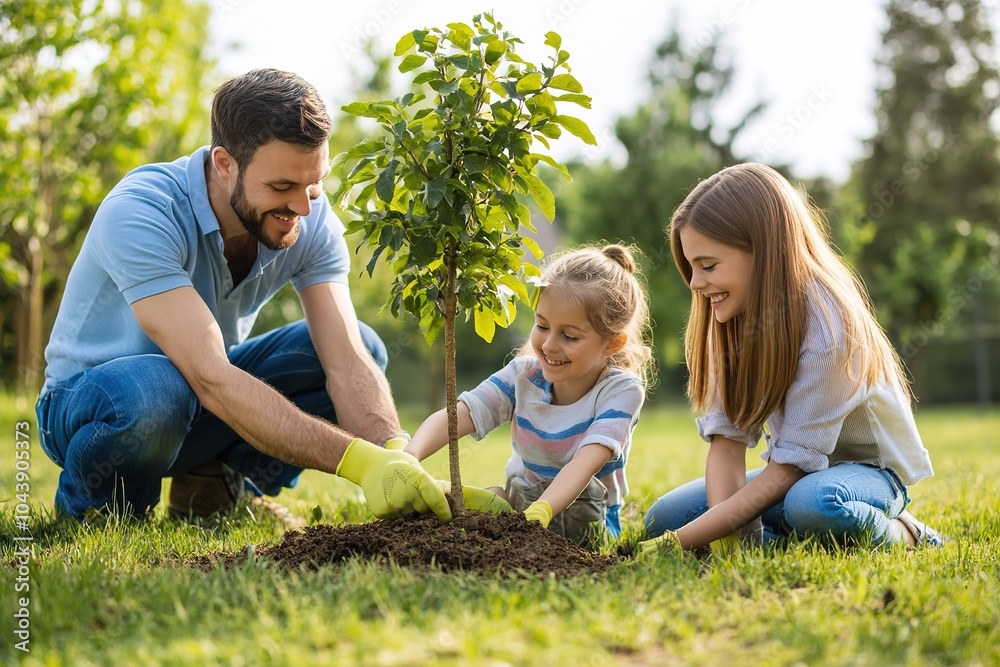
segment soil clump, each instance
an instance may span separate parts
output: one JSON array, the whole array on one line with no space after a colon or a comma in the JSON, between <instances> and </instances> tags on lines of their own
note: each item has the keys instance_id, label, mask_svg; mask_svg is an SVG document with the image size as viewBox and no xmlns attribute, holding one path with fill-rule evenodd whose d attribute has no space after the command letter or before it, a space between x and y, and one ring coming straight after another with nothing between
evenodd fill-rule
<instances>
[{"instance_id":1,"label":"soil clump","mask_svg":"<svg viewBox=\"0 0 1000 667\"><path fill-rule=\"evenodd\" d=\"M274 545L228 553L223 552L187 559L186 565L208 571L220 565L237 566L252 558L256 561L265 559L281 568L291 570L314 570L324 565L343 562L353 558L369 561L391 561L410 568L445 572L462 571L487 576L527 575L568 577L599 574L624 559L615 555L604 555L584 549L518 514L482 514L471 511L447 523L441 523L432 515L362 524L336 526L321 524L285 533L281 542Z\"/></svg>"}]
</instances>

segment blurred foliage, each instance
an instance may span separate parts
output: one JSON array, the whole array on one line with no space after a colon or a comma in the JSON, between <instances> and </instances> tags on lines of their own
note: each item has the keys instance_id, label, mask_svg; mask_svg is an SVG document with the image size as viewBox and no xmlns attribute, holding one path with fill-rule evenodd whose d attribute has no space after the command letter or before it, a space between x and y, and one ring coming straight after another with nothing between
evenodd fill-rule
<instances>
[{"instance_id":1,"label":"blurred foliage","mask_svg":"<svg viewBox=\"0 0 1000 667\"><path fill-rule=\"evenodd\" d=\"M1000 73L997 68L996 45L986 7L974 0L891 0L886 8L888 21L878 62L880 84L877 94L877 132L868 142L868 156L856 163L849 182L841 189L841 242L865 280L878 309L879 318L914 375L916 394L939 395L945 374L924 367L925 349L935 341L972 340L966 351L979 357L970 367L988 368L987 339L997 353L1000 301L1000 189L1000 142L995 131L1000 105ZM965 400L975 399L967 375L955 390ZM975 337L972 308L977 300L981 308Z\"/></svg>"},{"instance_id":2,"label":"blurred foliage","mask_svg":"<svg viewBox=\"0 0 1000 667\"><path fill-rule=\"evenodd\" d=\"M208 135L205 101L212 64L203 54L208 37L208 6L199 3L158 0L107 2L92 0L8 0L0 8L0 285L3 297L0 313L0 355L4 382L37 387L40 378L42 345L54 318L68 272L98 205L109 190L127 171L146 162L173 159L197 146Z\"/></svg>"},{"instance_id":3,"label":"blurred foliage","mask_svg":"<svg viewBox=\"0 0 1000 667\"><path fill-rule=\"evenodd\" d=\"M994 38L985 4L969 0L890 0L878 64L877 129L847 183L802 182L785 166L771 164L801 185L828 214L836 243L865 279L884 325L915 377L917 396L927 401L976 399L973 374L998 365L1000 333L1000 203L997 126L1000 89ZM69 269L100 200L128 170L145 162L176 159L208 141L208 101L215 84L212 63L204 58L210 8L200 2L61 0L5 0L0 7L0 383L33 382L43 363L38 355L53 319ZM628 154L624 165L607 162L569 165L575 183L565 185L553 170L542 176L558 199L561 246L604 240L634 242L646 255L643 265L656 324L655 347L661 367L659 396L681 396L685 381L681 335L691 297L673 267L663 231L673 210L694 184L722 167L748 158L732 148L763 106L751 103L736 124L718 126L715 110L732 101L726 97L735 73L732 59L717 43L691 52L673 31L652 54L648 100L618 120L614 133ZM362 275L372 250L361 246L356 253L350 286L360 318L377 328L390 350L390 379L400 403L427 402L429 411L443 404L443 352L422 344L417 322L376 315L391 291L392 271L379 262L370 278ZM458 322L459 390L471 387L497 369L525 335L521 326L500 332L491 346L478 341L472 322ZM370 50L349 100L389 99L391 60ZM378 132L374 122L335 112L331 154L337 154ZM290 288L262 310L256 332L302 317L298 301ZM347 240L353 250L364 243L358 233ZM327 188L332 192L340 185L332 176Z\"/></svg>"},{"instance_id":4,"label":"blurred foliage","mask_svg":"<svg viewBox=\"0 0 1000 667\"><path fill-rule=\"evenodd\" d=\"M765 108L763 102L751 105L736 124L724 128L715 122L715 109L729 92L735 71L731 61L716 42L695 51L686 50L679 32L674 31L657 48L649 70L650 98L632 113L618 120L614 133L627 152L627 162L621 167L605 162L593 165L574 165L574 186L558 189L562 223L575 242L622 242L634 244L646 256L639 262L647 283L654 326L654 345L660 367L658 394L666 396L682 396L686 383L682 334L691 299L690 292L674 266L665 231L672 213L695 183L722 168L741 161L732 148L744 128Z\"/></svg>"}]
</instances>

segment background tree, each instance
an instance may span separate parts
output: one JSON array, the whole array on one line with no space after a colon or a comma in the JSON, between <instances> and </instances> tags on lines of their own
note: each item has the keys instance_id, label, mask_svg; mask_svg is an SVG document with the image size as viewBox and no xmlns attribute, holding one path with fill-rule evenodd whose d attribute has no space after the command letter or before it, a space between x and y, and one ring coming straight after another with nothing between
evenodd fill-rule
<instances>
[{"instance_id":1,"label":"background tree","mask_svg":"<svg viewBox=\"0 0 1000 667\"><path fill-rule=\"evenodd\" d=\"M94 214L105 194L128 170L148 161L173 159L195 147L206 136L207 118L204 102L212 91L205 82L213 64L203 56L208 34L208 6L199 3L150 0L111 2L76 0L9 0L0 5L0 270L3 307L0 311L0 353L5 381L26 389L38 389L43 362L42 351L69 269Z\"/></svg>"},{"instance_id":2,"label":"background tree","mask_svg":"<svg viewBox=\"0 0 1000 667\"><path fill-rule=\"evenodd\" d=\"M399 66L401 72L417 71L413 84L434 90L433 104L426 106L424 94L411 92L395 100L371 103L357 102L343 108L347 113L376 119L386 134L362 143L340 157L335 164L358 160L336 195L361 217L350 224L349 231L363 230L367 243L375 249L367 268L370 273L385 250L396 275L386 305L395 317L402 312L415 316L428 343L444 330L446 380L452 501L456 514L463 511L458 451L455 324L460 311L472 316L477 334L489 342L497 326L506 327L516 316L516 302L529 300L521 275L540 275L537 267L523 261L522 244L540 257L536 242L520 235L521 226L532 230L529 210L513 193L529 194L550 221L556 208L551 191L536 175L538 162L545 162L569 176L564 167L546 155L530 151L535 140L547 146L565 130L593 144L595 139L583 121L557 112L560 101L590 107L581 85L569 72L569 53L561 49L561 37L550 31L545 42L554 50L550 61L539 68L514 53L518 39L507 34L489 13L475 16L471 26L453 22L444 29L417 30L402 37L394 55L405 56Z\"/></svg>"},{"instance_id":3,"label":"background tree","mask_svg":"<svg viewBox=\"0 0 1000 667\"><path fill-rule=\"evenodd\" d=\"M1000 146L993 123L1000 105L1000 76L996 63L996 46L988 15L980 2L971 0L891 0L887 6L887 24L878 61L880 77L876 108L877 132L868 142L868 156L858 162L842 194L840 241L861 272L878 307L880 319L913 373L919 389L946 382L950 391L968 383L967 375L959 379L954 362L929 383L923 350L931 340L961 339L969 370L988 367L988 358L972 364L968 352L973 337L971 312L976 300L990 300L996 318L997 298L998 231L1000 227ZM947 382L949 374L959 382Z\"/></svg>"},{"instance_id":4,"label":"background tree","mask_svg":"<svg viewBox=\"0 0 1000 667\"><path fill-rule=\"evenodd\" d=\"M686 379L681 335L690 301L690 291L674 268L665 231L671 215L695 183L724 167L742 161L734 146L744 128L765 108L761 102L751 106L734 126L720 126L715 119L717 106L726 99L735 71L717 42L696 51L688 51L676 29L657 47L649 72L650 96L635 112L618 120L614 133L627 152L627 162L620 168L606 161L592 166L574 165L575 184L558 189L561 212L560 220L575 242L622 241L634 243L646 254L643 269L648 284L662 391L681 395Z\"/></svg>"}]
</instances>

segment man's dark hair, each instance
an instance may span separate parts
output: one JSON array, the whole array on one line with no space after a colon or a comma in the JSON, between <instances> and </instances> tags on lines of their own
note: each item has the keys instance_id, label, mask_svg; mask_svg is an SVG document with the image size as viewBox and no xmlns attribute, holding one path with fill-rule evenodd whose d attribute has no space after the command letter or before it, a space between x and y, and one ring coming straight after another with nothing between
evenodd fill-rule
<instances>
[{"instance_id":1,"label":"man's dark hair","mask_svg":"<svg viewBox=\"0 0 1000 667\"><path fill-rule=\"evenodd\" d=\"M213 99L211 117L212 147L221 146L231 154L241 171L249 164L258 148L275 139L288 143L316 149L328 141L332 130L332 124L325 105L316 88L297 75L274 69L257 69L228 81L218 88Z\"/></svg>"}]
</instances>

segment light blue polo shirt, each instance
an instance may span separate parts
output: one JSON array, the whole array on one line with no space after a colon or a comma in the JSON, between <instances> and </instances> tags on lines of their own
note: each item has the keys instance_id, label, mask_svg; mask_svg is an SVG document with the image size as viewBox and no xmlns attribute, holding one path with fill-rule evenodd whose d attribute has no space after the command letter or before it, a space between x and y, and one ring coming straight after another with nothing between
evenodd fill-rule
<instances>
[{"instance_id":1,"label":"light blue polo shirt","mask_svg":"<svg viewBox=\"0 0 1000 667\"><path fill-rule=\"evenodd\" d=\"M163 354L137 324L130 305L137 300L184 286L193 286L213 313L221 329L227 349L246 340L261 307L289 280L297 291L321 282L347 283L350 262L342 225L333 213L325 195L314 201L308 216L300 219L300 236L290 248L275 251L258 244L257 260L247 277L236 288L223 253L223 241L218 221L209 203L204 166L210 150L206 147L173 162L145 165L132 171L111 191L98 210L70 274L46 352L46 382L42 392L84 370L120 357L150 353Z\"/></svg>"}]
</instances>

